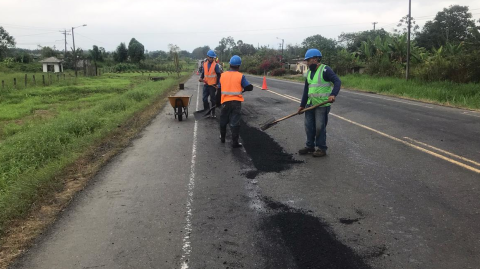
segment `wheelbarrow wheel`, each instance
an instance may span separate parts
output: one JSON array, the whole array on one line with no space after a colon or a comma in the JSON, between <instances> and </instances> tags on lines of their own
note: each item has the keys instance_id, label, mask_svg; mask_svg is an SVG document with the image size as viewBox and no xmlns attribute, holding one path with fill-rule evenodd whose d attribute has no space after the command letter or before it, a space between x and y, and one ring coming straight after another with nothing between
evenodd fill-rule
<instances>
[{"instance_id":1,"label":"wheelbarrow wheel","mask_svg":"<svg viewBox=\"0 0 480 269\"><path fill-rule=\"evenodd\" d=\"M182 107L180 106L178 107L177 108L178 120L180 121L184 120L183 119Z\"/></svg>"}]
</instances>

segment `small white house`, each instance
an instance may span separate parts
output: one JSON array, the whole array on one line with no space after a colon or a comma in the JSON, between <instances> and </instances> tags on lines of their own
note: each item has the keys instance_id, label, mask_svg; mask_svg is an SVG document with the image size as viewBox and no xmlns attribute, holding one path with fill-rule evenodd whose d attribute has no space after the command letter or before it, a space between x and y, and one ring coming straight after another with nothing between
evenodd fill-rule
<instances>
[{"instance_id":1,"label":"small white house","mask_svg":"<svg viewBox=\"0 0 480 269\"><path fill-rule=\"evenodd\" d=\"M297 61L296 65L296 69L295 70L300 73L304 74L308 71L308 67L306 63L306 61Z\"/></svg>"},{"instance_id":2,"label":"small white house","mask_svg":"<svg viewBox=\"0 0 480 269\"><path fill-rule=\"evenodd\" d=\"M39 62L43 63L43 72L55 72L53 73L63 72L63 61L58 59L54 57L50 57Z\"/></svg>"}]
</instances>

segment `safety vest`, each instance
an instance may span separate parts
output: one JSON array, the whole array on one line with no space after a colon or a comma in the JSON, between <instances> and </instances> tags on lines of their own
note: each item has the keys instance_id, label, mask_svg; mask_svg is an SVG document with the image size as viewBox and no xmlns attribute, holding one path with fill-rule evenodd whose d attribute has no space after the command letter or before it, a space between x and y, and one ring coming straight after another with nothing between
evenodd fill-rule
<instances>
[{"instance_id":1,"label":"safety vest","mask_svg":"<svg viewBox=\"0 0 480 269\"><path fill-rule=\"evenodd\" d=\"M308 91L308 97L307 104L315 105L323 102L327 101L329 96L331 95L332 89L331 83L324 80L323 75L326 65L321 64L317 69L313 79L311 79L311 73L310 69L307 73ZM332 104L328 103L322 106L329 106Z\"/></svg>"},{"instance_id":2,"label":"safety vest","mask_svg":"<svg viewBox=\"0 0 480 269\"><path fill-rule=\"evenodd\" d=\"M221 90L221 105L225 102L232 101L239 101L243 103L244 99L242 94L243 88L241 84L243 74L237 71L229 71L222 74L220 78Z\"/></svg>"},{"instance_id":3,"label":"safety vest","mask_svg":"<svg viewBox=\"0 0 480 269\"><path fill-rule=\"evenodd\" d=\"M215 67L216 65L215 61L212 62L209 70L208 67L208 61L204 62L204 80L207 85L216 85L217 83L217 75L215 71Z\"/></svg>"}]
</instances>

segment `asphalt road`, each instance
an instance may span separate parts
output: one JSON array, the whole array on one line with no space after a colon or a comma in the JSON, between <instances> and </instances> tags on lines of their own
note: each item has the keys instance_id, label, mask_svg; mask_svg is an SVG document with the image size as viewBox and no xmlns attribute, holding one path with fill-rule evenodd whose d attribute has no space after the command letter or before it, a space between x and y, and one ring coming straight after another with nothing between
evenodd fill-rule
<instances>
[{"instance_id":1,"label":"asphalt road","mask_svg":"<svg viewBox=\"0 0 480 269\"><path fill-rule=\"evenodd\" d=\"M371 94L342 90L332 108L328 125L328 156L320 158L295 154L305 143L303 115L286 120L263 132L257 128L267 120L284 116L297 110L304 84L268 79L269 92L260 90L262 78L247 76L256 87L254 91L245 93L241 139L246 147L231 150L229 133L226 145L219 142L218 120L190 116L180 123L173 118L172 109L168 104L134 142L104 168L89 185L59 217L57 221L12 268L477 268L480 263L480 200L480 113ZM196 97L201 88L195 75L178 95L193 95L189 113L202 106Z\"/></svg>"}]
</instances>

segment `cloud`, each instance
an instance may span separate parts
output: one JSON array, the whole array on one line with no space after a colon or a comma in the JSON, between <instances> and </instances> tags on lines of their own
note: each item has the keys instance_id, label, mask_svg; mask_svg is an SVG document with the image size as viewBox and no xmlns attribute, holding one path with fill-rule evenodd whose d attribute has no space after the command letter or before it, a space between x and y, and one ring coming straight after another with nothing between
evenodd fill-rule
<instances>
[{"instance_id":1,"label":"cloud","mask_svg":"<svg viewBox=\"0 0 480 269\"><path fill-rule=\"evenodd\" d=\"M232 36L236 40L242 39L245 43L278 47L279 41L278 37L285 40L285 44L300 44L306 37L317 34L330 38L336 38L343 32L352 32L373 29L372 22L378 22L377 29L383 27L387 30L391 30L402 16L408 14L408 2L395 0L356 1L352 0L323 1L313 0L285 1L261 0L254 1L212 0L207 2L188 0L167 1L149 0L86 0L82 1L38 0L34 1L16 0L0 0L0 25L16 38L19 47L33 48L37 44L63 46L62 35L56 31L84 24L89 25L75 30L75 38L76 46L87 50L96 44L112 51L121 42L128 42L133 37L143 43L148 50L167 50L170 43L176 44L182 49L190 51L197 47L207 45L214 49L222 37ZM422 17L416 22L422 26L428 19L432 19L437 12L450 5L456 4L467 5L472 9L479 8L473 13L480 13L480 4L472 0L454 1L412 0L412 17Z\"/></svg>"}]
</instances>

